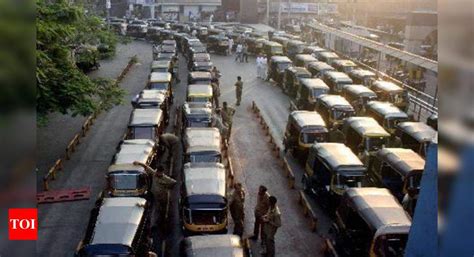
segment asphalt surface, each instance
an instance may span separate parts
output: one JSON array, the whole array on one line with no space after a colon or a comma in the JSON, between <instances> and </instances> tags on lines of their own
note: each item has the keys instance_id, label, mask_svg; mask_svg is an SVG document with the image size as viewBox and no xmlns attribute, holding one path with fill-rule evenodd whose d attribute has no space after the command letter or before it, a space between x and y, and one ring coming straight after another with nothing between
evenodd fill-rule
<instances>
[{"instance_id":1,"label":"asphalt surface","mask_svg":"<svg viewBox=\"0 0 474 257\"><path fill-rule=\"evenodd\" d=\"M130 71L120 85L127 93L123 104L115 107L109 111L101 114L70 160L64 163L64 170L58 176L57 180L50 184L52 189L73 189L85 187L91 187L91 195L90 200L39 205L39 227L37 247L37 256L72 256L77 245L84 235L90 212L99 193L103 189L105 182L104 176L112 158L116 151L116 147L124 134L132 108L130 101L134 95L144 88L149 74L149 65L151 61L151 49L148 43L137 41L124 46L119 46L117 53L117 58L101 63L101 67L95 75L114 78L122 71L131 56L137 55L139 62ZM52 119L49 126L41 129L38 134L38 144L39 156L49 160L56 160L75 133L79 130L82 123L76 120L81 118L60 117ZM41 171L50 164L46 161L41 162ZM48 138L56 138L52 142Z\"/></svg>"}]
</instances>

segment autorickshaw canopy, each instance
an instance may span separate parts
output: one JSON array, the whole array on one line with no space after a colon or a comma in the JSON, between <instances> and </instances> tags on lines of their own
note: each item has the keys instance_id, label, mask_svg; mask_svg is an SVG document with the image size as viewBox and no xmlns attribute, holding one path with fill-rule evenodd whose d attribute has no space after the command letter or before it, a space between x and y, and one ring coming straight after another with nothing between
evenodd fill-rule
<instances>
[{"instance_id":1,"label":"autorickshaw canopy","mask_svg":"<svg viewBox=\"0 0 474 257\"><path fill-rule=\"evenodd\" d=\"M360 135L363 137L365 136L372 137L389 137L390 135L376 120L370 117L348 117L345 122L352 128Z\"/></svg>"},{"instance_id":2,"label":"autorickshaw canopy","mask_svg":"<svg viewBox=\"0 0 474 257\"><path fill-rule=\"evenodd\" d=\"M216 128L187 128L185 132L185 136L186 152L187 154L206 151L212 151L220 153L221 151L221 136L219 130Z\"/></svg>"},{"instance_id":3,"label":"autorickshaw canopy","mask_svg":"<svg viewBox=\"0 0 474 257\"><path fill-rule=\"evenodd\" d=\"M271 58L271 62L278 63L292 63L292 62L287 56L283 56L275 55L277 56L272 56Z\"/></svg>"},{"instance_id":4,"label":"autorickshaw canopy","mask_svg":"<svg viewBox=\"0 0 474 257\"><path fill-rule=\"evenodd\" d=\"M344 85L343 90L344 91L350 92L352 94L357 96L372 97L377 97L376 93L367 87L363 85L353 84L347 84L349 85Z\"/></svg>"},{"instance_id":5,"label":"autorickshaw canopy","mask_svg":"<svg viewBox=\"0 0 474 257\"><path fill-rule=\"evenodd\" d=\"M386 118L401 118L408 119L408 115L390 102L372 101L371 101L367 103L368 108L369 108L378 113L383 117Z\"/></svg>"},{"instance_id":6,"label":"autorickshaw canopy","mask_svg":"<svg viewBox=\"0 0 474 257\"><path fill-rule=\"evenodd\" d=\"M296 60L299 61L301 61L305 63L311 62L315 62L318 61L316 58L309 54L297 54L296 56Z\"/></svg>"},{"instance_id":7,"label":"autorickshaw canopy","mask_svg":"<svg viewBox=\"0 0 474 257\"><path fill-rule=\"evenodd\" d=\"M225 234L223 235L203 235L187 237L184 243L185 247L186 257L244 257L244 253L243 248L240 237L236 235Z\"/></svg>"},{"instance_id":8,"label":"autorickshaw canopy","mask_svg":"<svg viewBox=\"0 0 474 257\"><path fill-rule=\"evenodd\" d=\"M226 170L223 164L219 163L186 163L184 166L184 181L186 189L186 194L188 197L194 195L217 195L226 198Z\"/></svg>"},{"instance_id":9,"label":"autorickshaw canopy","mask_svg":"<svg viewBox=\"0 0 474 257\"><path fill-rule=\"evenodd\" d=\"M137 101L138 104L151 104L153 103L158 105L166 101L166 96L162 90L148 89L150 90L142 90L142 91L139 95Z\"/></svg>"},{"instance_id":10,"label":"autorickshaw canopy","mask_svg":"<svg viewBox=\"0 0 474 257\"><path fill-rule=\"evenodd\" d=\"M150 76L150 81L151 83L158 82L171 82L172 78L172 77L171 73L167 72L152 72Z\"/></svg>"},{"instance_id":11,"label":"autorickshaw canopy","mask_svg":"<svg viewBox=\"0 0 474 257\"><path fill-rule=\"evenodd\" d=\"M346 146L342 143L324 143L315 143L312 147L316 149L320 157L324 158L324 159L330 167L332 169L336 171L347 168L356 169L364 171L366 170L363 163L360 160L351 150L350 148Z\"/></svg>"},{"instance_id":12,"label":"autorickshaw canopy","mask_svg":"<svg viewBox=\"0 0 474 257\"><path fill-rule=\"evenodd\" d=\"M336 83L343 83L352 84L353 82L351 78L346 74L344 72L332 71L327 71L329 72L325 73L325 76L329 78Z\"/></svg>"},{"instance_id":13,"label":"autorickshaw canopy","mask_svg":"<svg viewBox=\"0 0 474 257\"><path fill-rule=\"evenodd\" d=\"M162 119L163 111L160 109L134 109L132 112L130 122L128 126L131 127L157 126L161 123Z\"/></svg>"},{"instance_id":14,"label":"autorickshaw canopy","mask_svg":"<svg viewBox=\"0 0 474 257\"><path fill-rule=\"evenodd\" d=\"M301 129L313 127L326 127L326 124L324 120L320 115L320 114L315 111L293 111L290 115L292 116L296 123L299 128Z\"/></svg>"},{"instance_id":15,"label":"autorickshaw canopy","mask_svg":"<svg viewBox=\"0 0 474 257\"><path fill-rule=\"evenodd\" d=\"M353 111L353 108L349 102L343 97L339 95L325 94L327 95L321 95L318 99L326 104L328 107L333 108L339 108L352 109Z\"/></svg>"},{"instance_id":16,"label":"autorickshaw canopy","mask_svg":"<svg viewBox=\"0 0 474 257\"><path fill-rule=\"evenodd\" d=\"M383 148L376 153L377 157L381 160L387 163L398 172L405 177L409 175L413 172L423 172L425 165L425 160L419 155L411 149L399 148Z\"/></svg>"},{"instance_id":17,"label":"autorickshaw canopy","mask_svg":"<svg viewBox=\"0 0 474 257\"><path fill-rule=\"evenodd\" d=\"M383 91L391 93L394 92L400 92L404 91L403 88L397 85L392 82L379 80L372 83L372 88L373 86L375 90Z\"/></svg>"},{"instance_id":18,"label":"autorickshaw canopy","mask_svg":"<svg viewBox=\"0 0 474 257\"><path fill-rule=\"evenodd\" d=\"M301 86L302 85L310 90L317 89L324 89L328 91L329 91L330 88L329 87L324 81L318 78L304 78L300 79Z\"/></svg>"},{"instance_id":19,"label":"autorickshaw canopy","mask_svg":"<svg viewBox=\"0 0 474 257\"><path fill-rule=\"evenodd\" d=\"M192 84L188 85L188 97L208 97L208 98L212 97L213 93L213 90L211 85L207 84Z\"/></svg>"},{"instance_id":20,"label":"autorickshaw canopy","mask_svg":"<svg viewBox=\"0 0 474 257\"><path fill-rule=\"evenodd\" d=\"M382 188L364 187L366 188L348 188L345 193L345 197L349 200L354 209L358 212L360 216L375 233L374 239L383 232L386 234L393 234L394 231L397 234L408 234L411 224L411 219L402 207L396 198L392 195L388 189Z\"/></svg>"},{"instance_id":21,"label":"autorickshaw canopy","mask_svg":"<svg viewBox=\"0 0 474 257\"><path fill-rule=\"evenodd\" d=\"M126 246L131 247L143 216L146 215L145 211L146 199L139 197L113 197L111 198L104 198L102 205L99 212L90 244L92 245L105 244L125 245Z\"/></svg>"},{"instance_id":22,"label":"autorickshaw canopy","mask_svg":"<svg viewBox=\"0 0 474 257\"><path fill-rule=\"evenodd\" d=\"M359 78L370 77L374 77L377 75L373 72L368 70L360 69L354 69L348 74Z\"/></svg>"},{"instance_id":23,"label":"autorickshaw canopy","mask_svg":"<svg viewBox=\"0 0 474 257\"><path fill-rule=\"evenodd\" d=\"M169 60L155 60L157 61L152 61L151 68L152 69L165 68L169 68L171 65L171 61Z\"/></svg>"},{"instance_id":24,"label":"autorickshaw canopy","mask_svg":"<svg viewBox=\"0 0 474 257\"><path fill-rule=\"evenodd\" d=\"M397 125L398 129L407 134L419 142L437 142L437 140L438 132L435 130L430 126L422 122L402 122Z\"/></svg>"},{"instance_id":25,"label":"autorickshaw canopy","mask_svg":"<svg viewBox=\"0 0 474 257\"><path fill-rule=\"evenodd\" d=\"M153 153L153 150L155 146L155 142L151 140L143 139L132 139L130 140L125 140L120 144L118 152L115 154L113 162L114 165L125 164L131 164L136 161L143 163L147 163L148 160Z\"/></svg>"},{"instance_id":26,"label":"autorickshaw canopy","mask_svg":"<svg viewBox=\"0 0 474 257\"><path fill-rule=\"evenodd\" d=\"M335 68L324 62L318 61L316 62L312 62L307 65L308 69L314 69L318 71L324 71L328 70L330 71L335 70Z\"/></svg>"},{"instance_id":27,"label":"autorickshaw canopy","mask_svg":"<svg viewBox=\"0 0 474 257\"><path fill-rule=\"evenodd\" d=\"M339 59L334 61L331 63L335 66L346 67L357 67L357 64L350 60L344 59Z\"/></svg>"},{"instance_id":28,"label":"autorickshaw canopy","mask_svg":"<svg viewBox=\"0 0 474 257\"><path fill-rule=\"evenodd\" d=\"M210 72L198 71L193 71L195 72L190 72L189 74L192 80L193 79L207 79L211 80L212 78L212 76Z\"/></svg>"}]
</instances>

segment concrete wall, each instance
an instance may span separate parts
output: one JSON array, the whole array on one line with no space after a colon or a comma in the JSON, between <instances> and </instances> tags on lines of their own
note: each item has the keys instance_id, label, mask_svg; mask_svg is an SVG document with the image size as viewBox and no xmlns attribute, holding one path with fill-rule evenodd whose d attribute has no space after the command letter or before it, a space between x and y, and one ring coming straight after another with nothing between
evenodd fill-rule
<instances>
[{"instance_id":1,"label":"concrete wall","mask_svg":"<svg viewBox=\"0 0 474 257\"><path fill-rule=\"evenodd\" d=\"M258 23L258 7L257 0L240 0L240 21L243 23Z\"/></svg>"}]
</instances>

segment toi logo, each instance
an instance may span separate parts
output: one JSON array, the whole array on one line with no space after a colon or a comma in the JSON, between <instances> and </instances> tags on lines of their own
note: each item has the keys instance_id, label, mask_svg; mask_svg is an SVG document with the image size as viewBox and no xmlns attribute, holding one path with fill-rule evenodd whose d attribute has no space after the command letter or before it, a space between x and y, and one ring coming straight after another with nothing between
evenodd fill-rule
<instances>
[{"instance_id":1,"label":"toi logo","mask_svg":"<svg viewBox=\"0 0 474 257\"><path fill-rule=\"evenodd\" d=\"M37 240L37 226L38 228L37 219L37 209L33 208L29 209L9 209L9 240Z\"/></svg>"}]
</instances>

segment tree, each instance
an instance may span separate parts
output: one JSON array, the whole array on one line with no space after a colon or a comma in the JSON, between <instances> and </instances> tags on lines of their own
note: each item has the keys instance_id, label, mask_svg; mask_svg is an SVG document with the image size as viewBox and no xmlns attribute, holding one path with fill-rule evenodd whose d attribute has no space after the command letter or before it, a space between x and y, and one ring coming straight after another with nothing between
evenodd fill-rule
<instances>
[{"instance_id":1,"label":"tree","mask_svg":"<svg viewBox=\"0 0 474 257\"><path fill-rule=\"evenodd\" d=\"M47 115L54 112L74 115L88 115L95 111L109 108L116 104L121 103L124 93L114 81L102 79L91 79L77 67L74 56L74 51L82 46L108 44L107 49L113 53L115 49L116 39L105 27L100 18L90 15L86 15L83 8L71 4L65 0L48 1L44 0L37 0L37 16L36 20L37 36L36 54L37 64L36 70L37 92L37 113L40 124L46 121Z\"/></svg>"}]
</instances>

